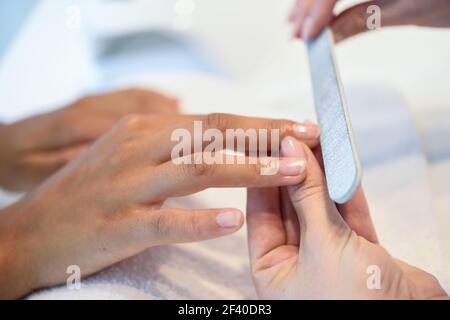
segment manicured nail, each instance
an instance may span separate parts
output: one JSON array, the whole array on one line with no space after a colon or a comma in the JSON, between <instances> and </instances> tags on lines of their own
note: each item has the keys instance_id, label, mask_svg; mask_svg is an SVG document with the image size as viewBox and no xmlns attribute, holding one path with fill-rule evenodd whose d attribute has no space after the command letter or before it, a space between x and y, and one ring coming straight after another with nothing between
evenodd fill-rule
<instances>
[{"instance_id":1,"label":"manicured nail","mask_svg":"<svg viewBox=\"0 0 450 320\"><path fill-rule=\"evenodd\" d=\"M233 228L239 226L241 223L242 216L241 212L237 211L223 211L225 212L221 212L216 215L216 221L219 226L223 228Z\"/></svg>"},{"instance_id":2,"label":"manicured nail","mask_svg":"<svg viewBox=\"0 0 450 320\"><path fill-rule=\"evenodd\" d=\"M299 175L305 171L306 165L306 161L302 159L281 159L280 164L279 171L281 175L286 176L295 176Z\"/></svg>"},{"instance_id":3,"label":"manicured nail","mask_svg":"<svg viewBox=\"0 0 450 320\"><path fill-rule=\"evenodd\" d=\"M282 154L285 158L286 157L301 159L305 159L305 155L303 147L300 142L299 142L295 139L291 137L285 137L282 141L281 146Z\"/></svg>"},{"instance_id":4,"label":"manicured nail","mask_svg":"<svg viewBox=\"0 0 450 320\"><path fill-rule=\"evenodd\" d=\"M312 27L313 21L311 17L306 17L304 21L301 37L305 42L309 40Z\"/></svg>"},{"instance_id":5,"label":"manicured nail","mask_svg":"<svg viewBox=\"0 0 450 320\"><path fill-rule=\"evenodd\" d=\"M319 137L320 135L320 127L317 125L313 123L301 123L303 124L298 123L300 124L295 124L293 130L296 135L298 138L309 139L315 139Z\"/></svg>"}]
</instances>

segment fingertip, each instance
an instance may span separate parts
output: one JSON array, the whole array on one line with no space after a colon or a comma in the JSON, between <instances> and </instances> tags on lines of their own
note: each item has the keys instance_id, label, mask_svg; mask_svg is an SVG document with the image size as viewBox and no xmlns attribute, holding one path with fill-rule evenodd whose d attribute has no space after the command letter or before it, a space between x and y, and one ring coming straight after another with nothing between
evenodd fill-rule
<instances>
[{"instance_id":1,"label":"fingertip","mask_svg":"<svg viewBox=\"0 0 450 320\"><path fill-rule=\"evenodd\" d=\"M295 138L290 136L287 136L282 140L281 145L281 152L282 156L291 158L306 159L305 153L305 149L302 143Z\"/></svg>"},{"instance_id":2,"label":"fingertip","mask_svg":"<svg viewBox=\"0 0 450 320\"><path fill-rule=\"evenodd\" d=\"M297 14L296 13L296 8L294 7L290 12L288 16L287 21L290 23L294 23L296 19Z\"/></svg>"},{"instance_id":3,"label":"fingertip","mask_svg":"<svg viewBox=\"0 0 450 320\"><path fill-rule=\"evenodd\" d=\"M292 22L293 24L293 32L292 34L293 38L301 38L303 22L303 18L296 18L296 20Z\"/></svg>"},{"instance_id":4,"label":"fingertip","mask_svg":"<svg viewBox=\"0 0 450 320\"><path fill-rule=\"evenodd\" d=\"M243 214L240 210L236 209L223 209L216 213L216 217L215 217L217 225L222 229L224 230L233 231L239 230L242 226L244 221Z\"/></svg>"},{"instance_id":5,"label":"fingertip","mask_svg":"<svg viewBox=\"0 0 450 320\"><path fill-rule=\"evenodd\" d=\"M320 137L321 131L320 127L316 124L311 122L305 122L303 123L298 123L294 124L293 128L293 132L296 137L302 139L317 139Z\"/></svg>"}]
</instances>

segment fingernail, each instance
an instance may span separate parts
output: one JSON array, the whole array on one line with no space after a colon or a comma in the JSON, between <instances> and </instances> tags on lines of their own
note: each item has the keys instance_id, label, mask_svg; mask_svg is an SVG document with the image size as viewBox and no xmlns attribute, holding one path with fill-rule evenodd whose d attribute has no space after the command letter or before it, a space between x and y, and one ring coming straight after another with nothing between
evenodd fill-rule
<instances>
[{"instance_id":1,"label":"fingernail","mask_svg":"<svg viewBox=\"0 0 450 320\"><path fill-rule=\"evenodd\" d=\"M280 164L279 171L281 175L286 176L295 176L299 175L305 171L306 163L306 161L302 159L281 159Z\"/></svg>"},{"instance_id":2,"label":"fingernail","mask_svg":"<svg viewBox=\"0 0 450 320\"><path fill-rule=\"evenodd\" d=\"M305 41L305 42L309 40L312 26L313 21L311 17L306 17L304 23L302 30L301 38Z\"/></svg>"},{"instance_id":3,"label":"fingernail","mask_svg":"<svg viewBox=\"0 0 450 320\"><path fill-rule=\"evenodd\" d=\"M288 137L284 138L281 145L282 155L286 157L301 159L305 159L305 154L303 148L303 147L300 142L291 137Z\"/></svg>"},{"instance_id":4,"label":"fingernail","mask_svg":"<svg viewBox=\"0 0 450 320\"><path fill-rule=\"evenodd\" d=\"M297 137L299 138L310 139L314 139L319 137L320 135L320 127L317 125L313 123L304 123L302 124L298 123L300 124L295 124L293 130Z\"/></svg>"},{"instance_id":5,"label":"fingernail","mask_svg":"<svg viewBox=\"0 0 450 320\"><path fill-rule=\"evenodd\" d=\"M241 212L237 211L223 211L225 212L221 212L216 215L216 221L219 226L223 228L233 228L239 226L241 223L242 216Z\"/></svg>"}]
</instances>

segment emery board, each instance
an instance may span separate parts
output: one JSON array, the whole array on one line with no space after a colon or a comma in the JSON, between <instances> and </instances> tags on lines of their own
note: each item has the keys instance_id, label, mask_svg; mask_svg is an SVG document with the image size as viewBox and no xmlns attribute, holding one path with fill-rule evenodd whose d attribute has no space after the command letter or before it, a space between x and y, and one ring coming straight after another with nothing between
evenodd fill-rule
<instances>
[{"instance_id":1,"label":"emery board","mask_svg":"<svg viewBox=\"0 0 450 320\"><path fill-rule=\"evenodd\" d=\"M317 120L321 128L321 145L328 190L331 199L337 203L342 204L351 199L360 184L361 178L361 168L352 130L343 89L333 51L334 41L331 30L327 27L317 38L307 41L307 47Z\"/></svg>"}]
</instances>

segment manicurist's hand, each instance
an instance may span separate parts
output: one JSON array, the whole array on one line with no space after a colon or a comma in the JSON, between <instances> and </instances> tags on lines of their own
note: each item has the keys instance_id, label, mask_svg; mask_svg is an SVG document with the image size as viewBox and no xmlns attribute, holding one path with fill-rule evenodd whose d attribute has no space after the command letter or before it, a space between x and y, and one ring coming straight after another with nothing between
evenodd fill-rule
<instances>
[{"instance_id":1,"label":"manicurist's hand","mask_svg":"<svg viewBox=\"0 0 450 320\"><path fill-rule=\"evenodd\" d=\"M427 1L415 0L387 0L361 1L361 3L345 10L336 16L332 13L338 0L297 0L290 13L289 20L293 27L294 36L300 37L304 40L311 38L315 38L326 26L330 25L334 32L336 41L340 41L363 32L368 31L367 20L373 12L367 12L368 7L372 5L377 5L381 10L381 26L412 25L434 27L450 27L450 2L447 0L431 0Z\"/></svg>"},{"instance_id":2,"label":"manicurist's hand","mask_svg":"<svg viewBox=\"0 0 450 320\"><path fill-rule=\"evenodd\" d=\"M167 198L188 195L210 187L262 187L294 185L303 180L304 160L300 157L280 158L279 170L270 175L262 175L261 170L271 162L252 162L250 158L255 156L245 150L237 155L225 152L227 160L230 156L233 161L229 164L208 164L204 161L195 161L203 158L210 143L206 143L184 154L172 152L181 141L172 138L175 132L184 133L189 139L187 145L194 145L198 138L193 121L201 121L204 133L226 134L227 129L278 129L281 136L294 135L312 147L318 144L318 128L310 124L300 125L290 121L261 119L218 114L206 116L161 116L139 115L126 117L92 146L16 204L0 212L0 297L16 298L33 290L65 282L67 266L76 265L80 267L82 275L86 276L153 246L202 240L229 234L239 229L244 221L240 210L229 208L218 208L198 210L170 209L161 207ZM249 143L244 146L251 152Z\"/></svg>"},{"instance_id":3,"label":"manicurist's hand","mask_svg":"<svg viewBox=\"0 0 450 320\"><path fill-rule=\"evenodd\" d=\"M422 299L443 298L447 296L436 278L424 271L393 258L384 248L379 245L372 225L367 204L361 189L348 204L337 207L328 196L322 170L316 158L307 147L293 139L286 138L282 143L283 157L303 157L307 159L305 179L297 185L280 188L270 188L250 189L248 193L248 209L247 216L250 256L253 278L259 297L267 299L404 299L417 298Z\"/></svg>"},{"instance_id":4,"label":"manicurist's hand","mask_svg":"<svg viewBox=\"0 0 450 320\"><path fill-rule=\"evenodd\" d=\"M177 113L177 100L153 91L138 89L130 89L102 95L83 98L69 106L50 113L39 115L16 123L0 126L0 187L12 191L28 191L63 166L85 148L114 125L124 115L132 113L157 114L168 115Z\"/></svg>"}]
</instances>

